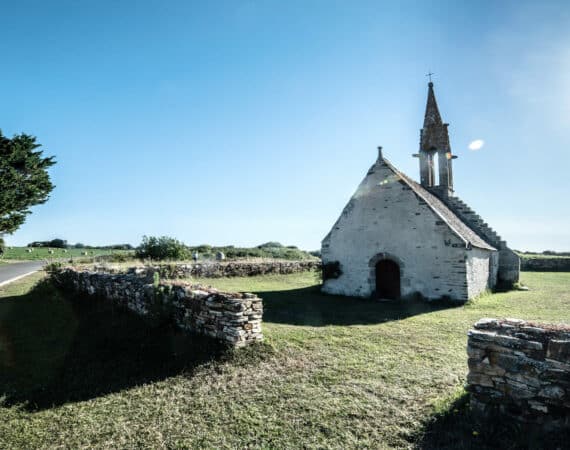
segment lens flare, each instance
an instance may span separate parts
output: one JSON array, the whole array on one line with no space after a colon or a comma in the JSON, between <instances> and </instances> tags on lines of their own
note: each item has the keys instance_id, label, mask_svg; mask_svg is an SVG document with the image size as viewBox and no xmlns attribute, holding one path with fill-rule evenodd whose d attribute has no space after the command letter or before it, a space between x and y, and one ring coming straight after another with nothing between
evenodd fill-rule
<instances>
[{"instance_id":1,"label":"lens flare","mask_svg":"<svg viewBox=\"0 0 570 450\"><path fill-rule=\"evenodd\" d=\"M470 150L475 151L480 150L484 145L484 140L480 139L476 139L469 144L468 147Z\"/></svg>"}]
</instances>

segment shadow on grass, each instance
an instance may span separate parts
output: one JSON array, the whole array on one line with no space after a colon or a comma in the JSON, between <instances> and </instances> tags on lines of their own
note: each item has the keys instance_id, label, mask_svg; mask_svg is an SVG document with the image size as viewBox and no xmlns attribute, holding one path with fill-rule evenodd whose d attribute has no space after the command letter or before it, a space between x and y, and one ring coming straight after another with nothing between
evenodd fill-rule
<instances>
[{"instance_id":1,"label":"shadow on grass","mask_svg":"<svg viewBox=\"0 0 570 450\"><path fill-rule=\"evenodd\" d=\"M345 325L359 325L374 324L403 319L412 316L454 307L462 306L461 303L446 301L402 300L384 302L368 299L328 295L321 292L319 284L305 288L281 291L266 291L257 293L263 300L265 322L310 326Z\"/></svg>"},{"instance_id":2,"label":"shadow on grass","mask_svg":"<svg viewBox=\"0 0 570 450\"><path fill-rule=\"evenodd\" d=\"M443 449L464 450L479 450L560 449L567 448L570 441L570 430L560 430L556 432L546 432L540 427L530 427L508 417L499 415L491 415L483 417L470 409L469 404L469 396L466 392L461 396L450 402L438 411L427 424L415 443L415 448L429 450Z\"/></svg>"},{"instance_id":3,"label":"shadow on grass","mask_svg":"<svg viewBox=\"0 0 570 450\"><path fill-rule=\"evenodd\" d=\"M72 402L81 401L182 374L191 375L199 367L209 363L231 360L236 364L250 364L271 354L271 349L266 346L232 352L212 339L188 334L177 330L169 324L156 325L143 318L116 308L109 301L78 297L72 298L55 289L49 282L42 282L26 295L0 299L0 404L10 405L23 404L28 411L40 410ZM414 301L381 303L369 300L323 295L317 285L301 289L260 293L264 300L264 321L312 326L370 324L396 320L449 307L449 304Z\"/></svg>"},{"instance_id":4,"label":"shadow on grass","mask_svg":"<svg viewBox=\"0 0 570 450\"><path fill-rule=\"evenodd\" d=\"M161 380L182 373L191 373L199 366L213 361L232 357L233 353L212 339L189 335L176 330L168 324L156 325L127 312L112 308L110 302L88 298L67 298L47 282L42 282L26 295L0 299L0 402L9 405L24 403L28 410L39 410L66 403L85 400L145 383Z\"/></svg>"}]
</instances>

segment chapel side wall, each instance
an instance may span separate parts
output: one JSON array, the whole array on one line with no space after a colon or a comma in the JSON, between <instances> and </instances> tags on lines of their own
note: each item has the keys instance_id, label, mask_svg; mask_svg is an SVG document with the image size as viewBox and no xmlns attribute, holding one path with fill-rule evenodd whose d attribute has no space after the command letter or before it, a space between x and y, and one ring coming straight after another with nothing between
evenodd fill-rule
<instances>
[{"instance_id":1,"label":"chapel side wall","mask_svg":"<svg viewBox=\"0 0 570 450\"><path fill-rule=\"evenodd\" d=\"M339 278L325 280L322 290L326 293L370 298L375 289L374 267L369 262L381 252L401 265L401 296L410 296L419 293L430 299L446 297L464 302L468 297L466 273L466 252L465 243L451 231L443 221L407 185L396 178L385 165L375 165L371 170L343 212L340 218L323 242L322 251L323 264L339 260L342 273Z\"/></svg>"},{"instance_id":2,"label":"chapel side wall","mask_svg":"<svg viewBox=\"0 0 570 450\"><path fill-rule=\"evenodd\" d=\"M466 262L468 290L468 297L471 298L475 297L493 287L493 253L497 253L486 250L475 248L473 248L468 254Z\"/></svg>"},{"instance_id":3,"label":"chapel side wall","mask_svg":"<svg viewBox=\"0 0 570 450\"><path fill-rule=\"evenodd\" d=\"M495 289L498 283L499 256L498 252L495 251L491 253L490 271L489 278L489 288L491 289Z\"/></svg>"},{"instance_id":4,"label":"chapel side wall","mask_svg":"<svg viewBox=\"0 0 570 450\"><path fill-rule=\"evenodd\" d=\"M507 286L511 286L514 284L519 282L520 274L520 257L505 245L499 251L499 263L498 282L503 285Z\"/></svg>"}]
</instances>

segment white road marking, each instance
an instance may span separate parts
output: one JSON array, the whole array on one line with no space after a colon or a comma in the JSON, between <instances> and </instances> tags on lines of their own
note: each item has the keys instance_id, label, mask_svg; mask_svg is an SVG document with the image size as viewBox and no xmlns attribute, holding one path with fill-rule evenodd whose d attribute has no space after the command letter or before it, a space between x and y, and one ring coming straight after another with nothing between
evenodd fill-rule
<instances>
[{"instance_id":1,"label":"white road marking","mask_svg":"<svg viewBox=\"0 0 570 450\"><path fill-rule=\"evenodd\" d=\"M23 278L28 276L39 271L39 269L32 271L22 275L20 275L9 280L2 282L0 282L0 287L1 287L8 284Z\"/></svg>"}]
</instances>

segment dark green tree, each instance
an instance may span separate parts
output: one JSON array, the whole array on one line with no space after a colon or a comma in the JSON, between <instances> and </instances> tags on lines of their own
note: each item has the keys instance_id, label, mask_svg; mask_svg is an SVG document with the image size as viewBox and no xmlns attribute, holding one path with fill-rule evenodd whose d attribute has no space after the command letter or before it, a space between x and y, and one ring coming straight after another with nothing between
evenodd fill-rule
<instances>
[{"instance_id":1,"label":"dark green tree","mask_svg":"<svg viewBox=\"0 0 570 450\"><path fill-rule=\"evenodd\" d=\"M43 157L42 151L37 150L41 145L37 143L35 137L24 134L16 135L11 139L4 136L0 130L0 233L11 233L18 229L24 222L32 206L46 202L54 186L51 182L47 169L55 163L54 157Z\"/></svg>"}]
</instances>

